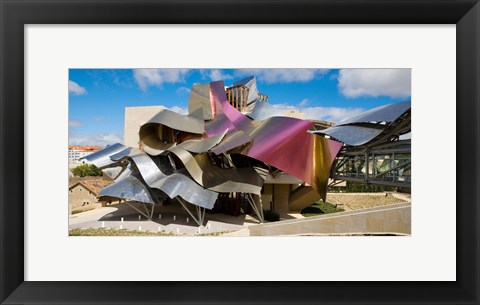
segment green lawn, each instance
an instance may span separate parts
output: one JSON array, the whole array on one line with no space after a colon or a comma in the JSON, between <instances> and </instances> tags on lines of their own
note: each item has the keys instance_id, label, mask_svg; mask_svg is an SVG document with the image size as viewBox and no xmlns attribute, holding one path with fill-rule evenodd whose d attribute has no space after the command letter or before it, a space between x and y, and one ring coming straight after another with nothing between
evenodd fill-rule
<instances>
[{"instance_id":1,"label":"green lawn","mask_svg":"<svg viewBox=\"0 0 480 305\"><path fill-rule=\"evenodd\" d=\"M162 232L141 231L135 230L117 229L97 228L99 229L91 228L86 229L73 229L69 230L69 236L188 236L188 234L176 234L162 231ZM195 236L218 236L228 232L218 232L199 234L195 234Z\"/></svg>"},{"instance_id":2,"label":"green lawn","mask_svg":"<svg viewBox=\"0 0 480 305\"><path fill-rule=\"evenodd\" d=\"M69 235L72 236L175 236L175 234L167 232L157 232L141 231L135 230L117 229L97 228L99 229L89 228L87 229L73 229L69 230Z\"/></svg>"},{"instance_id":3,"label":"green lawn","mask_svg":"<svg viewBox=\"0 0 480 305\"><path fill-rule=\"evenodd\" d=\"M76 214L81 213L95 209L94 207L91 207L87 208L74 210L70 213L73 215Z\"/></svg>"},{"instance_id":4,"label":"green lawn","mask_svg":"<svg viewBox=\"0 0 480 305\"><path fill-rule=\"evenodd\" d=\"M338 209L332 204L327 202L325 203L321 201L315 203L309 207L305 208L301 211L301 214L306 217L312 216L316 216L326 214L345 211L342 209Z\"/></svg>"}]
</instances>

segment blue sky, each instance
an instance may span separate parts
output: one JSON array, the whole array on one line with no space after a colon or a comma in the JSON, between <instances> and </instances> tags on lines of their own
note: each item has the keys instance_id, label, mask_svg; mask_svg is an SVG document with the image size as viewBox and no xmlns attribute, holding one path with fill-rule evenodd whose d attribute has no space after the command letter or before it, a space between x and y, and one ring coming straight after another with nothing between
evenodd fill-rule
<instances>
[{"instance_id":1,"label":"blue sky","mask_svg":"<svg viewBox=\"0 0 480 305\"><path fill-rule=\"evenodd\" d=\"M383 105L401 101L410 100L411 84L411 69L194 69L69 69L69 145L105 145L123 141L124 115L124 107L162 105L180 113L186 113L189 93L192 83L204 83L223 79L227 86L238 80L253 75L257 77L257 86L260 92L269 96L269 104L279 109L294 107L303 111L308 119L328 120L335 123L366 110Z\"/></svg>"}]
</instances>

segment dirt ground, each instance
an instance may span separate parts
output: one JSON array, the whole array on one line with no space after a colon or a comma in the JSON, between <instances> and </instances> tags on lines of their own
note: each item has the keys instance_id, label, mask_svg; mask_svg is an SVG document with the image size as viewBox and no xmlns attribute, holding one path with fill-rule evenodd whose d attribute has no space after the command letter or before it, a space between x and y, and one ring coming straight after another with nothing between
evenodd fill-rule
<instances>
[{"instance_id":1,"label":"dirt ground","mask_svg":"<svg viewBox=\"0 0 480 305\"><path fill-rule=\"evenodd\" d=\"M71 176L73 177L68 177L69 182L69 186L71 186L76 183L81 181L88 180L101 180L112 181L112 179L107 176L89 176L85 177Z\"/></svg>"},{"instance_id":2,"label":"dirt ground","mask_svg":"<svg viewBox=\"0 0 480 305\"><path fill-rule=\"evenodd\" d=\"M337 208L341 208L347 211L351 210L355 210L369 208L394 204L398 204L402 203L411 202L411 198L410 194L390 193L347 193L349 194L341 193L329 193L327 196L327 201L333 204L337 204Z\"/></svg>"}]
</instances>

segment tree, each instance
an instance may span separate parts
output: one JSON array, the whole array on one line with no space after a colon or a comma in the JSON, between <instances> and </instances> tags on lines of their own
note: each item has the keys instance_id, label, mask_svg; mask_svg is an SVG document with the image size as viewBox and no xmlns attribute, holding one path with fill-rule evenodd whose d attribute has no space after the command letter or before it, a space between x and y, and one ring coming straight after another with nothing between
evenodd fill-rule
<instances>
[{"instance_id":1,"label":"tree","mask_svg":"<svg viewBox=\"0 0 480 305\"><path fill-rule=\"evenodd\" d=\"M75 167L72 171L72 173L76 176L84 177L87 176L101 176L102 174L101 170L96 167L95 165L91 164L85 164Z\"/></svg>"}]
</instances>

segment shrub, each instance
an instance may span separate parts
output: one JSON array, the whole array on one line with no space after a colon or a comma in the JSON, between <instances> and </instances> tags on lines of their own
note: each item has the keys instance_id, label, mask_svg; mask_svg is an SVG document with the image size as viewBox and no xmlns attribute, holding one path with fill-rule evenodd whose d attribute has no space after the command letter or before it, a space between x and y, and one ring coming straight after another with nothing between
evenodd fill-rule
<instances>
[{"instance_id":1,"label":"shrub","mask_svg":"<svg viewBox=\"0 0 480 305\"><path fill-rule=\"evenodd\" d=\"M102 175L102 171L92 164L85 164L75 167L72 171L72 173L76 176L84 177L87 176L100 176Z\"/></svg>"},{"instance_id":2,"label":"shrub","mask_svg":"<svg viewBox=\"0 0 480 305\"><path fill-rule=\"evenodd\" d=\"M354 193L375 192L380 192L395 191L396 189L395 187L389 186L380 185L372 184L366 184L362 182L359 182L347 181L345 187L339 186L331 186L328 188L328 192L335 192L333 193L341 192Z\"/></svg>"},{"instance_id":3,"label":"shrub","mask_svg":"<svg viewBox=\"0 0 480 305\"><path fill-rule=\"evenodd\" d=\"M334 205L330 203L326 202L325 203L320 201L316 203L315 203L309 207L305 208L301 211L301 214L306 217L310 216L314 216L326 214L339 212L344 211L343 209L339 209Z\"/></svg>"},{"instance_id":4,"label":"shrub","mask_svg":"<svg viewBox=\"0 0 480 305\"><path fill-rule=\"evenodd\" d=\"M280 219L279 214L273 211L269 210L264 210L264 219L270 222L272 222L279 221Z\"/></svg>"},{"instance_id":5,"label":"shrub","mask_svg":"<svg viewBox=\"0 0 480 305\"><path fill-rule=\"evenodd\" d=\"M89 208L77 209L72 211L71 214L73 214L71 215L76 214L88 211L95 209L94 207L87 207Z\"/></svg>"}]
</instances>

